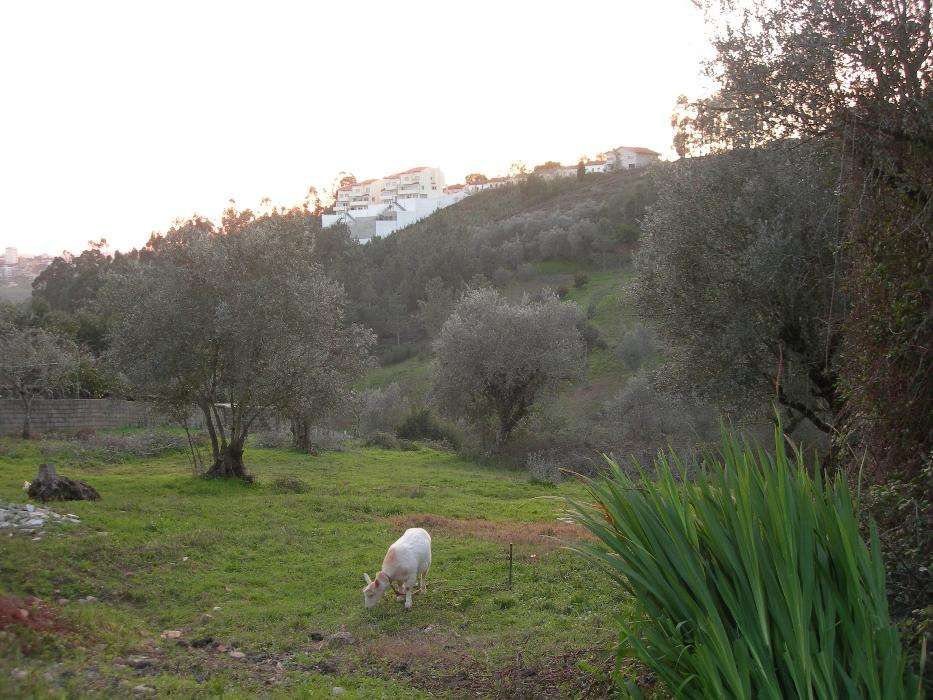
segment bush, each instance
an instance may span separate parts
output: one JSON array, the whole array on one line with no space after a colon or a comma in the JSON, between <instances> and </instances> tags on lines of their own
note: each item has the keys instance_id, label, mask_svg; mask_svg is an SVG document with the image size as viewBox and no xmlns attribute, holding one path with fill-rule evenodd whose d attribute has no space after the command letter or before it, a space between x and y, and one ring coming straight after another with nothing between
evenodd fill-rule
<instances>
[{"instance_id":1,"label":"bush","mask_svg":"<svg viewBox=\"0 0 933 700\"><path fill-rule=\"evenodd\" d=\"M636 371L650 358L658 352L659 343L655 334L637 322L633 327L625 332L616 348L616 354L630 371Z\"/></svg>"},{"instance_id":2,"label":"bush","mask_svg":"<svg viewBox=\"0 0 933 700\"><path fill-rule=\"evenodd\" d=\"M428 440L441 443L448 443L453 449L458 449L460 445L459 435L455 432L453 428L439 421L427 407L421 407L411 411L402 422L396 431L396 435L400 438L411 440Z\"/></svg>"},{"instance_id":3,"label":"bush","mask_svg":"<svg viewBox=\"0 0 933 700\"><path fill-rule=\"evenodd\" d=\"M111 464L121 463L138 458L150 458L177 451L186 451L190 449L186 436L167 429L147 429L117 434L98 434L93 431L81 431L69 436L58 436L62 439L45 440L41 448L43 455L57 462L68 464L78 464L96 462ZM206 445L206 437L201 434L191 434L197 446Z\"/></svg>"},{"instance_id":4,"label":"bush","mask_svg":"<svg viewBox=\"0 0 933 700\"><path fill-rule=\"evenodd\" d=\"M632 479L612 462L610 477L586 481L594 506L571 502L574 517L603 543L587 550L631 597L636 614L621 622L623 639L620 655L631 651L681 697L850 697L901 698L919 695L919 680L906 669L906 656L888 612L877 532L873 526L870 550L861 540L850 492L843 479L824 483L819 466L805 464L800 451L788 456L779 430L773 456L724 434L720 456L708 461L693 483L681 478L682 463L675 453L656 459L657 482L645 475Z\"/></svg>"},{"instance_id":5,"label":"bush","mask_svg":"<svg viewBox=\"0 0 933 700\"><path fill-rule=\"evenodd\" d=\"M562 285L557 287L556 294L559 299L564 299L569 293L569 289L566 285Z\"/></svg>"},{"instance_id":6,"label":"bush","mask_svg":"<svg viewBox=\"0 0 933 700\"><path fill-rule=\"evenodd\" d=\"M586 273L582 272L577 272L574 277L574 287L579 289L584 287L589 281L589 277Z\"/></svg>"},{"instance_id":7,"label":"bush","mask_svg":"<svg viewBox=\"0 0 933 700\"><path fill-rule=\"evenodd\" d=\"M532 481L536 482L556 485L562 481L563 476L560 470L562 465L554 453L546 452L536 452L528 455L526 462L526 466Z\"/></svg>"},{"instance_id":8,"label":"bush","mask_svg":"<svg viewBox=\"0 0 933 700\"><path fill-rule=\"evenodd\" d=\"M359 431L361 435L368 435L378 432L393 433L411 408L408 400L398 383L394 382L386 387L369 389L362 394L360 406Z\"/></svg>"},{"instance_id":9,"label":"bush","mask_svg":"<svg viewBox=\"0 0 933 700\"><path fill-rule=\"evenodd\" d=\"M376 432L368 438L364 445L367 447L374 447L386 449L412 451L417 450L417 446L413 444L410 440L401 439L389 433L383 432Z\"/></svg>"}]
</instances>

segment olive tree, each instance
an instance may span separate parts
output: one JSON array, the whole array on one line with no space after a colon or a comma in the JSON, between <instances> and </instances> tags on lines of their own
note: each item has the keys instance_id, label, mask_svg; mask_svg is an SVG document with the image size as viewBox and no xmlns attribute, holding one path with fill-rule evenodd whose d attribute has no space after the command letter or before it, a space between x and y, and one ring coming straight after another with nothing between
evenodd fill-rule
<instances>
[{"instance_id":1,"label":"olive tree","mask_svg":"<svg viewBox=\"0 0 933 700\"><path fill-rule=\"evenodd\" d=\"M933 245L930 229L933 222L933 3L929 0L700 0L708 9L714 53L706 68L716 94L692 102L684 98L675 117L675 148L683 154L768 143L789 137L824 140L834 144L839 168L840 217L839 280L853 302L845 316L834 320L843 329L839 363L839 385L846 399L846 434L857 438L868 450L877 469L920 474L932 443L928 417L933 411L933 374L931 370Z\"/></svg>"},{"instance_id":2,"label":"olive tree","mask_svg":"<svg viewBox=\"0 0 933 700\"><path fill-rule=\"evenodd\" d=\"M278 415L304 421L332 404L347 388L347 377L362 366L372 340L371 332L345 322L343 289L323 275L315 264L314 241L304 216L274 214L256 219L250 212L227 211L219 228L203 220L193 220L151 240L139 268L116 285L117 311L112 340L112 357L137 389L176 413L199 409L211 441L213 462L207 476L249 478L243 463L244 446L252 426L262 415Z\"/></svg>"},{"instance_id":3,"label":"olive tree","mask_svg":"<svg viewBox=\"0 0 933 700\"><path fill-rule=\"evenodd\" d=\"M466 417L480 428L492 423L496 448L503 444L526 416L543 392L580 376L584 362L585 349L577 326L581 314L575 304L562 302L550 294L538 299L525 298L519 303L510 302L492 288L467 291L443 326L434 344L436 355L433 397L447 414Z\"/></svg>"},{"instance_id":4,"label":"olive tree","mask_svg":"<svg viewBox=\"0 0 933 700\"><path fill-rule=\"evenodd\" d=\"M80 359L78 349L69 341L40 328L16 328L11 325L0 329L0 387L4 392L19 398L23 403L24 416L22 436L25 440L31 437L31 422L33 403L38 396L48 396L64 388L68 380L77 369Z\"/></svg>"},{"instance_id":5,"label":"olive tree","mask_svg":"<svg viewBox=\"0 0 933 700\"><path fill-rule=\"evenodd\" d=\"M659 196L644 222L641 248L636 258L635 302L640 315L658 330L670 355L667 378L672 388L713 400L723 409L749 410L776 402L787 412L790 423L806 418L821 431L832 433L842 406L836 379L840 329L830 321L832 314L844 315L847 303L835 276L834 255L838 243L837 200L833 190L834 176L821 149L798 144L770 149L742 150L719 156L683 160L671 166L661 178Z\"/></svg>"}]
</instances>

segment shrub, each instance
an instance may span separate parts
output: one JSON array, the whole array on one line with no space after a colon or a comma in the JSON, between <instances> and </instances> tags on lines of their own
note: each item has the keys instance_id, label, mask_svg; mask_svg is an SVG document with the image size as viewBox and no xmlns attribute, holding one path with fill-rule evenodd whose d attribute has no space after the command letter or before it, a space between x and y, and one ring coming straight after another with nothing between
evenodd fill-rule
<instances>
[{"instance_id":1,"label":"shrub","mask_svg":"<svg viewBox=\"0 0 933 700\"><path fill-rule=\"evenodd\" d=\"M557 287L556 294L559 299L564 299L569 293L569 289L566 285L562 285Z\"/></svg>"},{"instance_id":2,"label":"shrub","mask_svg":"<svg viewBox=\"0 0 933 700\"><path fill-rule=\"evenodd\" d=\"M630 371L636 371L653 355L657 353L659 348L659 343L655 334L637 322L633 327L625 332L616 348L616 354Z\"/></svg>"},{"instance_id":3,"label":"shrub","mask_svg":"<svg viewBox=\"0 0 933 700\"><path fill-rule=\"evenodd\" d=\"M385 387L369 389L362 394L360 407L359 426L360 435L368 435L378 432L394 432L405 416L410 410L410 404L398 383L393 383Z\"/></svg>"},{"instance_id":4,"label":"shrub","mask_svg":"<svg viewBox=\"0 0 933 700\"><path fill-rule=\"evenodd\" d=\"M548 484L559 484L562 480L562 474L560 470L562 465L554 453L546 452L535 452L528 455L526 459L526 466L532 481Z\"/></svg>"},{"instance_id":5,"label":"shrub","mask_svg":"<svg viewBox=\"0 0 933 700\"><path fill-rule=\"evenodd\" d=\"M402 422L396 431L397 437L409 440L430 440L436 442L447 443L456 450L460 445L459 436L452 427L439 421L427 407L421 407L411 411Z\"/></svg>"},{"instance_id":6,"label":"shrub","mask_svg":"<svg viewBox=\"0 0 933 700\"><path fill-rule=\"evenodd\" d=\"M82 431L70 436L59 436L60 439L45 440L40 448L43 455L55 461L67 464L84 464L94 462L109 464L123 463L138 458L150 458L177 451L185 451L190 449L186 436L167 429L156 428L116 434L99 434L93 431ZM197 446L206 445L206 439L202 434L191 434Z\"/></svg>"},{"instance_id":7,"label":"shrub","mask_svg":"<svg viewBox=\"0 0 933 700\"><path fill-rule=\"evenodd\" d=\"M585 551L601 563L635 604L635 616L621 622L623 639L620 655L631 651L681 697L843 697L898 698L919 694L919 680L906 670L906 656L888 613L877 531L872 527L870 549L861 540L850 492L841 477L830 484L822 479L819 465L813 465L813 478L799 451L788 456L778 430L773 456L724 434L720 456L708 461L693 483L681 478L682 462L675 453L656 459L657 482L647 476L629 477L613 462L610 476L586 481L594 506L571 502L573 516L603 544Z\"/></svg>"},{"instance_id":8,"label":"shrub","mask_svg":"<svg viewBox=\"0 0 933 700\"><path fill-rule=\"evenodd\" d=\"M589 281L589 277L586 273L582 272L577 272L574 277L574 287L579 289L584 287Z\"/></svg>"},{"instance_id":9,"label":"shrub","mask_svg":"<svg viewBox=\"0 0 933 700\"><path fill-rule=\"evenodd\" d=\"M397 438L396 436L385 432L376 432L366 440L365 446L386 449L412 451L417 450L417 446L413 444L410 440Z\"/></svg>"}]
</instances>

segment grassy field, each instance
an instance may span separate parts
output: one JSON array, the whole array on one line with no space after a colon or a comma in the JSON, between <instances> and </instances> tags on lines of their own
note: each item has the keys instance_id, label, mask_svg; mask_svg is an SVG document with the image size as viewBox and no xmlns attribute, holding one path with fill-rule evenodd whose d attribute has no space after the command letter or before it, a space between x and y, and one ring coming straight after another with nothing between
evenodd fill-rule
<instances>
[{"instance_id":1,"label":"grassy field","mask_svg":"<svg viewBox=\"0 0 933 700\"><path fill-rule=\"evenodd\" d=\"M207 481L193 476L184 453L172 452L151 458L69 459L67 450L58 454L59 472L88 481L102 492L102 501L61 504L57 511L79 515L81 524L49 528L41 540L0 532L0 596L39 597L51 631L32 631L25 625L8 625L0 634L0 697L131 695L135 692L197 696L331 696L339 686L350 697L499 696L562 697L606 692L604 672L616 634L612 617L623 604L593 565L559 546L580 536L578 529L557 520L562 504L551 497L575 492L576 485L547 486L530 482L525 475L485 469L453 455L424 448L410 452L357 448L310 457L282 450L250 449L246 457L259 485ZM411 525L425 525L434 536L434 560L426 596L416 596L413 612L388 599L368 612L361 603L362 573L376 574L387 545ZM24 502L23 481L32 477L47 448L42 442L0 441L0 501ZM277 478L298 477L308 491L294 494L276 486ZM507 543L515 543L513 590L507 590Z\"/></svg>"}]
</instances>

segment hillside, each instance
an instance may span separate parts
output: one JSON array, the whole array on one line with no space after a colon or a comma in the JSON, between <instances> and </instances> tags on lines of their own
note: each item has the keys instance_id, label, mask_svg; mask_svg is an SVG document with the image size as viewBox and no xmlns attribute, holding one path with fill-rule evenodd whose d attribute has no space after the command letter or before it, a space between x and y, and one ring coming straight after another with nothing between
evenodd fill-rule
<instances>
[{"instance_id":1,"label":"hillside","mask_svg":"<svg viewBox=\"0 0 933 700\"><path fill-rule=\"evenodd\" d=\"M402 316L397 322L378 327L387 314L362 313L359 317L380 332L380 367L371 370L359 385L361 389L385 388L395 384L413 405L425 402L431 385L431 341L461 291L468 286L491 284L513 299L549 288L579 306L586 320L581 329L587 342L586 373L580 380L544 402L514 449L520 463L530 451L558 452L561 458L576 463L590 463L597 451L616 449L640 454L654 449L664 427L651 415L669 411L643 378L644 370L655 365L663 354L652 334L638 323L629 304L627 286L632 277L631 256L638 242L638 224L653 196L652 173L643 171L592 175L581 180L535 181L522 185L479 193L391 236L362 247L364 254L379 262L383 271L381 301L393 300ZM619 432L635 436L619 445Z\"/></svg>"}]
</instances>

